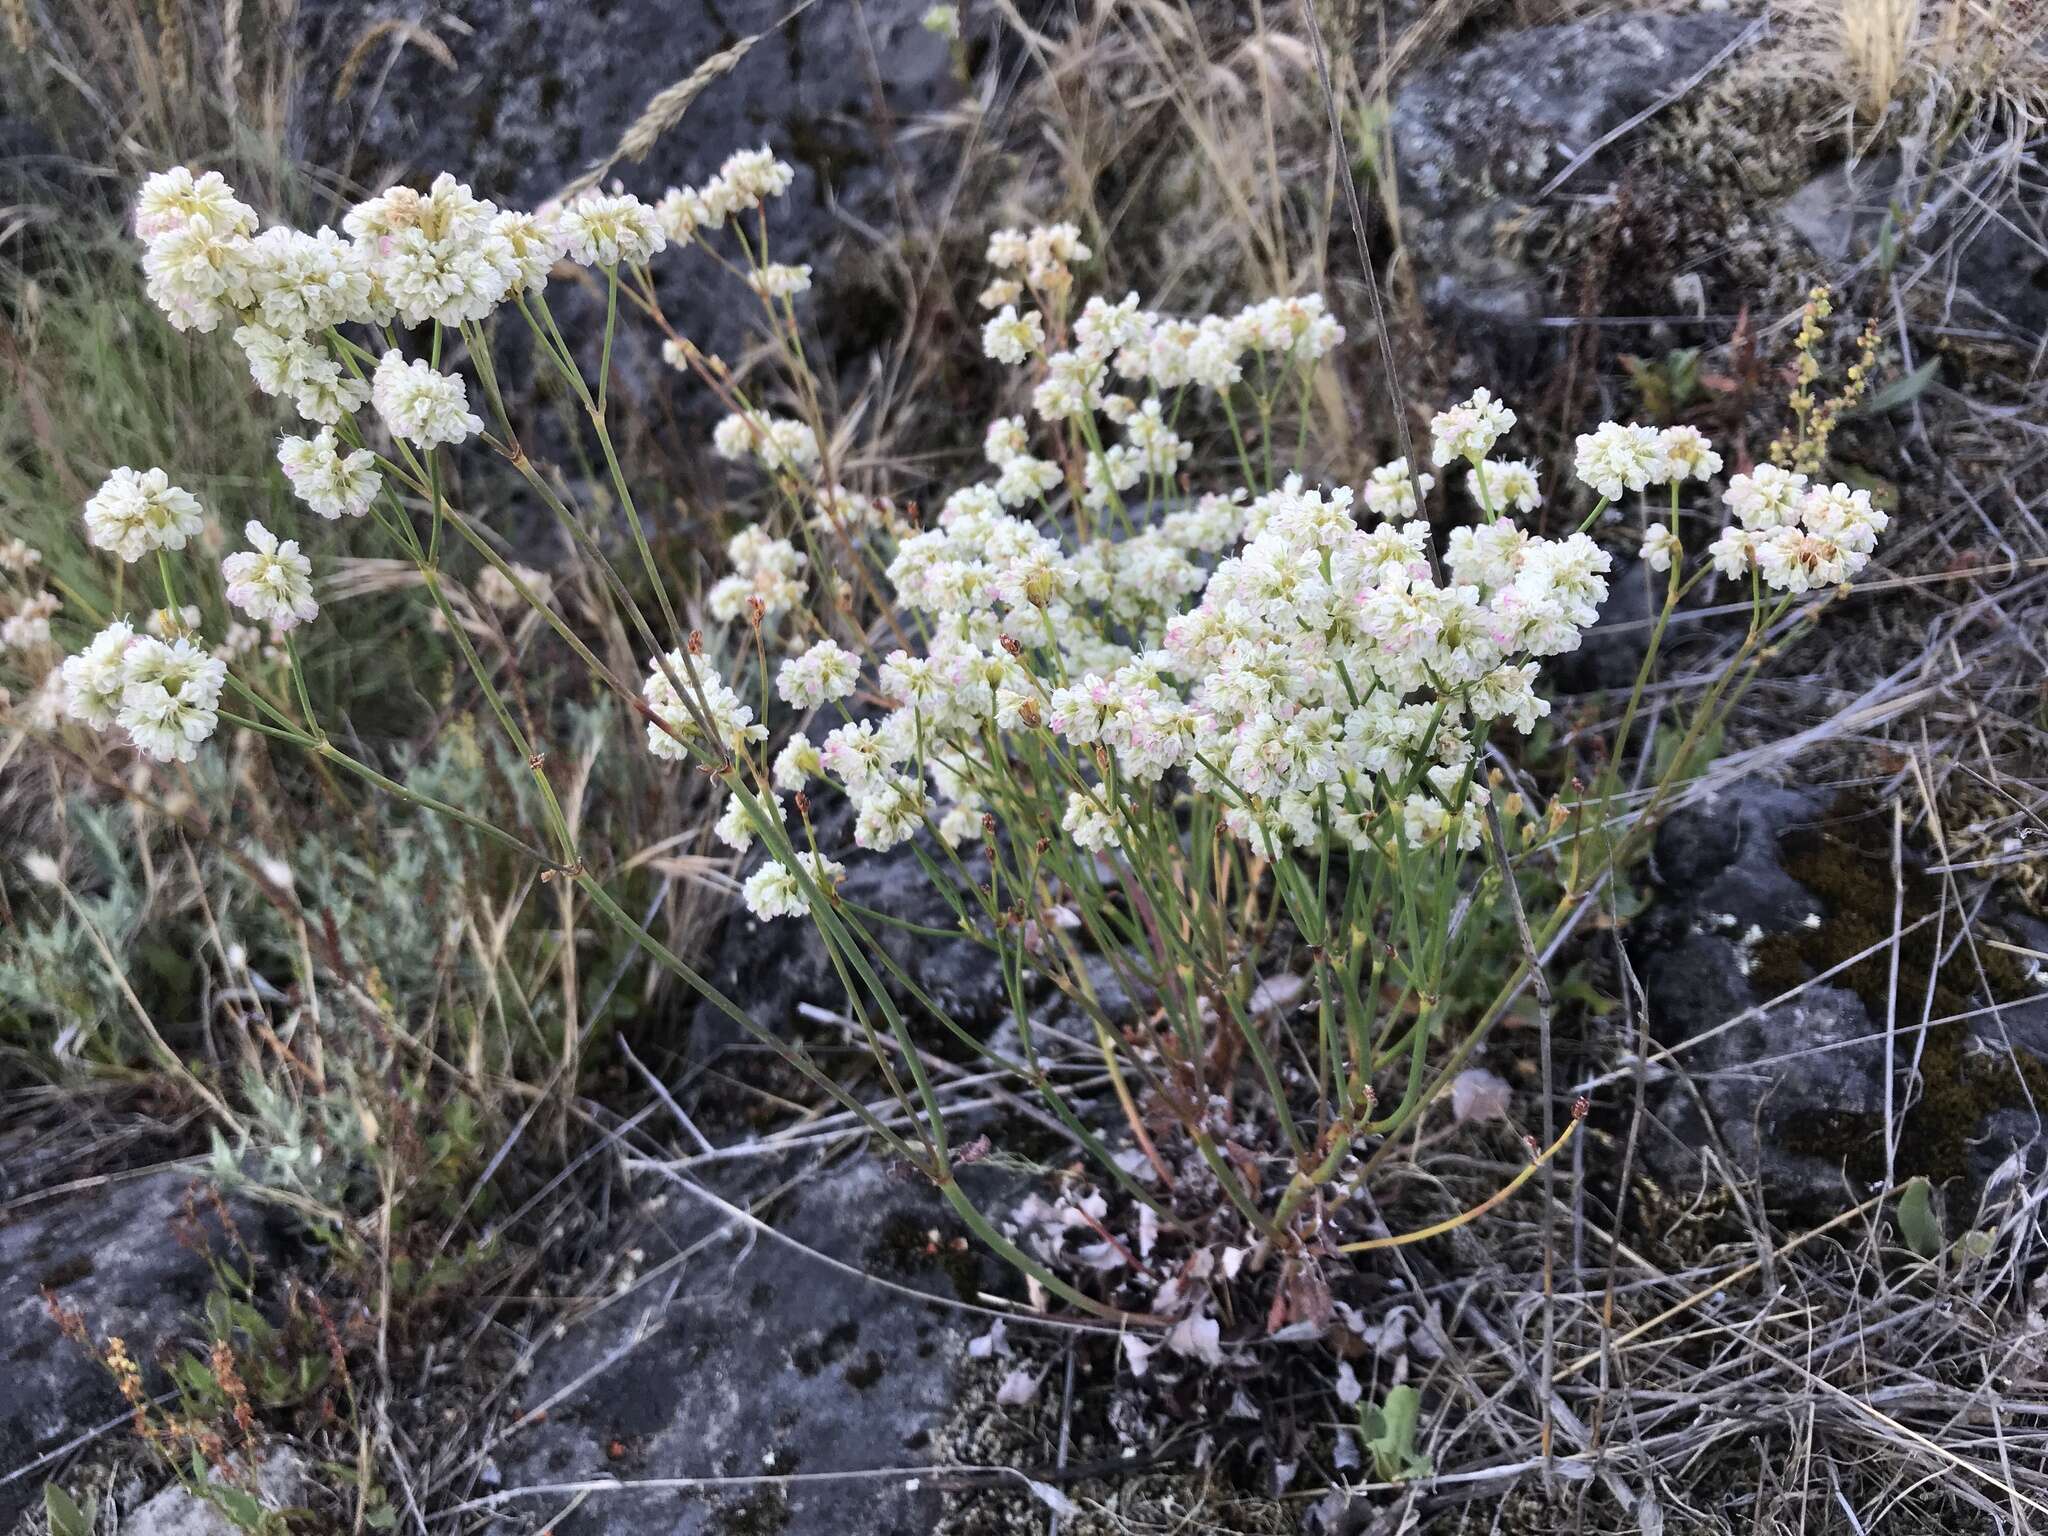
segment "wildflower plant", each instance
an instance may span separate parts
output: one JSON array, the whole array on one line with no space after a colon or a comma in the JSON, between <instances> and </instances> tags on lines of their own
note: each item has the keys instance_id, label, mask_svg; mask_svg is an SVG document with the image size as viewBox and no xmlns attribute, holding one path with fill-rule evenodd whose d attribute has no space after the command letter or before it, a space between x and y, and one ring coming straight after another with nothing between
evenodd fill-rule
<instances>
[{"instance_id":1,"label":"wildflower plant","mask_svg":"<svg viewBox=\"0 0 2048 1536\"><path fill-rule=\"evenodd\" d=\"M1686 729L1688 746L1711 730L1798 594L1853 578L1886 522L1864 494L1766 465L1728 482L1729 525L1703 556L1687 557L1680 504L1721 475L1723 461L1695 430L1608 423L1578 440L1575 470L1592 510L1557 536L1530 531L1546 505L1538 466L1503 455L1516 415L1483 389L1434 418L1428 471L1395 460L1352 489L1318 484L1305 457L1316 382L1346 334L1319 294L1275 297L1226 315L1176 316L1080 289L1092 251L1072 224L995 233L981 350L1014 377L1010 411L988 423L980 475L932 499L933 517L849 482L797 318L810 270L772 261L766 209L791 172L763 149L653 203L598 190L538 213L499 210L444 174L424 193L396 187L348 213L341 233L266 229L216 176L172 170L144 186L136 221L153 293L178 328L231 335L258 382L308 423L279 448L283 472L316 518L363 517L412 563L444 618L443 550L460 538L644 721L648 751L716 778L727 796L715 837L760 859L743 892L754 918L813 922L903 1116L886 1122L635 923L556 802L544 755L457 624L448 626L508 741L529 766L549 831L545 849L384 777L330 738L306 698L274 699L185 634L152 640L117 622L64 667L72 714L159 757L189 758L222 721L280 738L519 848L852 1112L943 1192L972 1230L1051 1292L1094 1312L1120 1311L1058 1272L1056 1248L970 1199L923 1053L941 1031L1043 1101L1112 1187L1159 1220L1192 1178L1294 1273L1328 1260L1361 1182L1508 1009L1577 904L1640 844L1672 786L1659 783L1592 861L1560 857L1570 824L1611 812L1613 778L1539 811L1488 766L1489 745L1544 718L1543 661L1576 648L1605 600L1614 556L1590 535L1612 503L1658 500L1640 551L1666 596L1609 762L1619 765L1670 614L1699 581L1725 577L1750 596L1749 635ZM622 300L663 333L662 352L727 406L710 449L764 477L772 511L731 538L694 630L657 569L609 428L609 386ZM501 455L605 574L648 658L644 679L616 677L448 492L447 454L474 438ZM840 894L849 863L907 849L1000 974L1017 1029L1001 1048L946 1014L876 938L895 919ZM487 320L515 317L584 410L658 613L634 604L595 527L528 461L506 409ZM751 288L784 376L785 415L668 325L648 265L685 246ZM87 510L89 536L128 561L152 556L176 613L175 555L206 514L160 472L120 470ZM306 561L291 540L252 522L226 573L231 601L285 635L318 614ZM1037 1026L1051 997L1086 1017L1135 1152L1063 1095ZM550 309L545 288L562 260L592 269L608 301L593 379ZM1464 498L1441 550L1426 515L1438 482ZM1506 968L1491 938L1511 914L1524 953Z\"/></svg>"}]
</instances>

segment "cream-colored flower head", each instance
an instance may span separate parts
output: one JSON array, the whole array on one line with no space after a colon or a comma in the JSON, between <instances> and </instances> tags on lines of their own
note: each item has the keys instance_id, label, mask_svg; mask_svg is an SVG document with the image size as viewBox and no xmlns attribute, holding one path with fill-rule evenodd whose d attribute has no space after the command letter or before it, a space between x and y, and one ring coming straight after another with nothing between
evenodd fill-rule
<instances>
[{"instance_id":1,"label":"cream-colored flower head","mask_svg":"<svg viewBox=\"0 0 2048 1536\"><path fill-rule=\"evenodd\" d=\"M467 409L466 385L459 376L439 372L423 361L408 362L395 350L385 352L373 376L372 403L393 436L425 450L446 443L458 443L483 429L483 421Z\"/></svg>"},{"instance_id":2,"label":"cream-colored flower head","mask_svg":"<svg viewBox=\"0 0 2048 1536\"><path fill-rule=\"evenodd\" d=\"M293 540L280 540L259 522L251 519L243 532L252 549L231 554L221 563L228 601L258 623L269 623L283 630L318 617L318 605L311 592L311 563Z\"/></svg>"},{"instance_id":3,"label":"cream-colored flower head","mask_svg":"<svg viewBox=\"0 0 2048 1536\"><path fill-rule=\"evenodd\" d=\"M201 504L192 494L170 483L162 468L139 471L124 466L115 470L85 505L84 518L90 543L132 563L157 550L178 550L201 531L204 519Z\"/></svg>"}]
</instances>

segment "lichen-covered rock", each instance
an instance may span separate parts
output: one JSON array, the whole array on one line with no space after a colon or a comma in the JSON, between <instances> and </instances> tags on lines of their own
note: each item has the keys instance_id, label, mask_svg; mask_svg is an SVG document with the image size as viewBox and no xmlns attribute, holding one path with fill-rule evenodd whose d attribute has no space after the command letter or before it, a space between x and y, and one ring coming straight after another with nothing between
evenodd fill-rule
<instances>
[{"instance_id":1,"label":"lichen-covered rock","mask_svg":"<svg viewBox=\"0 0 2048 1536\"><path fill-rule=\"evenodd\" d=\"M1428 308L1455 326L1525 325L1551 312L1559 299L1554 276L1524 247L1523 236L1538 208L1606 196L1640 144L1625 135L1612 147L1594 147L1711 64L1750 22L1736 14L1643 12L1600 16L1500 35L1409 81L1395 97L1391 126L1409 252ZM1560 187L1545 194L1550 182L1579 155L1593 151Z\"/></svg>"},{"instance_id":2,"label":"lichen-covered rock","mask_svg":"<svg viewBox=\"0 0 2048 1536\"><path fill-rule=\"evenodd\" d=\"M1673 816L1659 834L1653 872L1664 895L1631 945L1647 994L1652 1032L1677 1060L1652 1086L1657 1125L1645 1144L1651 1165L1670 1178L1697 1177L1701 1153L1717 1145L1760 1182L1772 1202L1811 1212L1838 1211L1887 1174L1887 1076L1891 1077L1891 1172L1976 1188L2013 1153L2041 1140L2048 1103L2048 999L2038 975L1979 942L1981 976L1930 916L1943 897L1939 882L1909 862L1894 882L1888 819L1830 805L1813 794L1746 782ZM1980 937L2011 924L2016 936L2031 930L1988 911L1978 922ZM1900 908L1896 1008L1891 952L1896 900Z\"/></svg>"},{"instance_id":3,"label":"lichen-covered rock","mask_svg":"<svg viewBox=\"0 0 2048 1536\"><path fill-rule=\"evenodd\" d=\"M1898 208L1910 209L1906 230L1892 229L1894 244L1912 243L1904 258L1909 270L1931 259L1942 279L1912 283L1913 302L1940 304L1939 323L1996 335L2032 349L2048 331L2048 193L2042 190L2043 167L2038 160L2014 178L2003 168L1989 172L1981 188L1954 181L1916 188L1905 177L1901 157L1892 153L1861 164L1840 164L1814 177L1784 202L1779 215L1809 246L1830 272L1841 273L1872 253Z\"/></svg>"},{"instance_id":4,"label":"lichen-covered rock","mask_svg":"<svg viewBox=\"0 0 2048 1536\"><path fill-rule=\"evenodd\" d=\"M124 1405L105 1368L59 1331L43 1296L80 1315L96 1342L116 1334L147 1373L151 1391L162 1387L154 1362L159 1352L177 1342L186 1320L199 1312L214 1280L205 1248L220 1245L222 1234L208 1202L187 1200L194 1181L186 1175L166 1171L131 1179L115 1176L88 1190L53 1197L0 1226L0 1477L121 1416ZM228 1208L244 1243L260 1256L278 1252L280 1237L264 1214L239 1202ZM33 1474L0 1484L0 1530L40 1497L43 1478Z\"/></svg>"},{"instance_id":5,"label":"lichen-covered rock","mask_svg":"<svg viewBox=\"0 0 2048 1536\"><path fill-rule=\"evenodd\" d=\"M701 1491L601 1492L563 1519L566 1495L539 1493L500 1507L518 1529L684 1536L756 1529L796 1536L918 1536L934 1527L939 1497L913 1470L932 1461L931 1435L948 1417L967 1342L986 1320L918 1300L915 1292L962 1297L1003 1279L929 1187L901 1181L873 1160L807 1171L761 1213L823 1259L796 1251L676 1189L640 1231L621 1234L648 1268L668 1261L674 1267L564 1330L544 1351L521 1392L529 1416L491 1446L491 1481L507 1490L593 1479L738 1478L910 1468L888 1476L759 1483ZM741 1205L796 1170L783 1166L726 1190ZM884 1289L827 1260L910 1289Z\"/></svg>"},{"instance_id":6,"label":"lichen-covered rock","mask_svg":"<svg viewBox=\"0 0 2048 1536\"><path fill-rule=\"evenodd\" d=\"M126 1536L242 1536L243 1530L218 1504L180 1483L165 1487L127 1516L120 1527ZM243 1491L253 1492L266 1510L281 1510L302 1503L306 1467L291 1449L273 1445L242 1482Z\"/></svg>"}]
</instances>

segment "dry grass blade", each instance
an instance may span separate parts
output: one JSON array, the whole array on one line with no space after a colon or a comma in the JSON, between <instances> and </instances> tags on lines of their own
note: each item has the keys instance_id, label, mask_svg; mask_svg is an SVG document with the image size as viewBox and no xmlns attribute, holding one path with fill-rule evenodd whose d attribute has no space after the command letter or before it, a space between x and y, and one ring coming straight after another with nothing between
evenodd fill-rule
<instances>
[{"instance_id":1,"label":"dry grass blade","mask_svg":"<svg viewBox=\"0 0 2048 1536\"><path fill-rule=\"evenodd\" d=\"M380 40L388 36L395 37L400 48L408 43L415 45L451 72L459 68L452 52L442 40L423 25L405 18L385 17L367 24L357 36L338 73L331 99L338 103L346 97L370 52Z\"/></svg>"},{"instance_id":2,"label":"dry grass blade","mask_svg":"<svg viewBox=\"0 0 2048 1536\"><path fill-rule=\"evenodd\" d=\"M766 30L743 37L727 48L706 58L688 75L655 93L606 157L591 164L584 173L563 187L556 197L563 202L595 187L606 173L622 160L636 163L644 159L661 137L680 121L691 105L710 85L732 71L763 38L785 26L810 7L812 0L803 0Z\"/></svg>"},{"instance_id":3,"label":"dry grass blade","mask_svg":"<svg viewBox=\"0 0 2048 1536\"><path fill-rule=\"evenodd\" d=\"M1862 107L1873 118L1880 117L1897 92L1906 68L1911 43L1919 28L1920 12L1918 0L1842 0L1841 19L1843 48L1860 91Z\"/></svg>"}]
</instances>

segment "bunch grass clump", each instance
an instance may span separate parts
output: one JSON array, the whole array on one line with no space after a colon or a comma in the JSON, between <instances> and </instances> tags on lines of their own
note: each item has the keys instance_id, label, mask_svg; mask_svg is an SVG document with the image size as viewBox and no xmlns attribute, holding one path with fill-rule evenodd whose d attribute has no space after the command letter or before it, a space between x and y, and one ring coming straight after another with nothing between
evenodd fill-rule
<instances>
[{"instance_id":1,"label":"bunch grass clump","mask_svg":"<svg viewBox=\"0 0 2048 1536\"><path fill-rule=\"evenodd\" d=\"M1859 573L1887 521L1866 493L1766 464L1727 480L1725 527L1689 548L1687 493L1722 476L1722 458L1696 430L1608 422L1578 439L1571 512L1549 516L1539 465L1499 455L1517 418L1484 388L1433 419L1429 470L1396 459L1353 488L1325 484L1308 444L1344 327L1314 292L1186 317L1083 291L1092 250L1072 224L994 234L981 351L1015 378L984 437L985 476L916 504L855 481L798 319L811 269L774 260L767 211L791 173L766 149L735 154L710 183L648 202L596 188L541 211L499 210L444 173L425 193L394 187L319 232L267 228L217 175L170 170L144 185L135 221L153 296L177 329L231 336L259 384L309 424L278 456L308 511L372 528L415 571L540 807L535 836L379 771L328 725L306 686L300 630L321 623L312 562L259 522L222 568L228 602L276 635L289 689L264 689L179 615L180 570L209 515L162 470L119 469L86 508L93 543L157 577L171 621L161 637L115 622L62 669L69 714L161 761L191 761L223 725L284 742L523 857L835 1099L1038 1286L1089 1312L1164 1322L1199 1349L1204 1302L1185 1286L1141 1291L1075 1274L1062 1234L982 1212L955 1175L964 1161L924 1062L935 1029L1042 1103L1110 1187L1164 1223L1194 1193L1287 1275L1305 1317L1337 1256L1435 1233L1367 1234L1357 1215L1370 1175L1542 969L1575 912L1631 858L1794 604ZM883 1116L702 977L622 902L620 852L588 843L517 684L479 654L449 600L443 562L465 544L644 725L649 752L712 780L726 797L716 835L762 861L743 890L755 918L811 920L901 1115ZM712 451L766 476L772 510L728 542L729 571L696 600L664 580L611 431L614 342L633 310L663 332L665 356L726 404ZM1578 646L1605 598L1614 555L1591 536L1611 506L1643 503L1642 559L1666 579L1658 620L1603 775L1540 798L1502 773L1506 747L1544 718L1543 663ZM1016 1042L999 1046L951 1016L879 942L894 917L841 894L848 859L907 851L1002 977ZM622 676L453 494L455 451L474 440L517 472L601 578L646 660L644 677ZM1618 774L1669 615L1703 582L1731 584L1749 605L1746 639L1697 701L1648 793L1624 794ZM491 322L517 322L580 407L624 525L619 539L533 465L508 412ZM700 250L753 292L780 378L766 386L703 354L662 315L651 265L671 245ZM1086 1018L1124 1120L1105 1124L1063 1094L1035 1028L1048 996ZM598 346L579 348L547 303L560 264L586 268L607 298ZM1427 516L1441 476L1459 520L1440 549ZM1547 1115L1532 1169L1565 1143ZM637 562L649 613L613 561Z\"/></svg>"}]
</instances>

